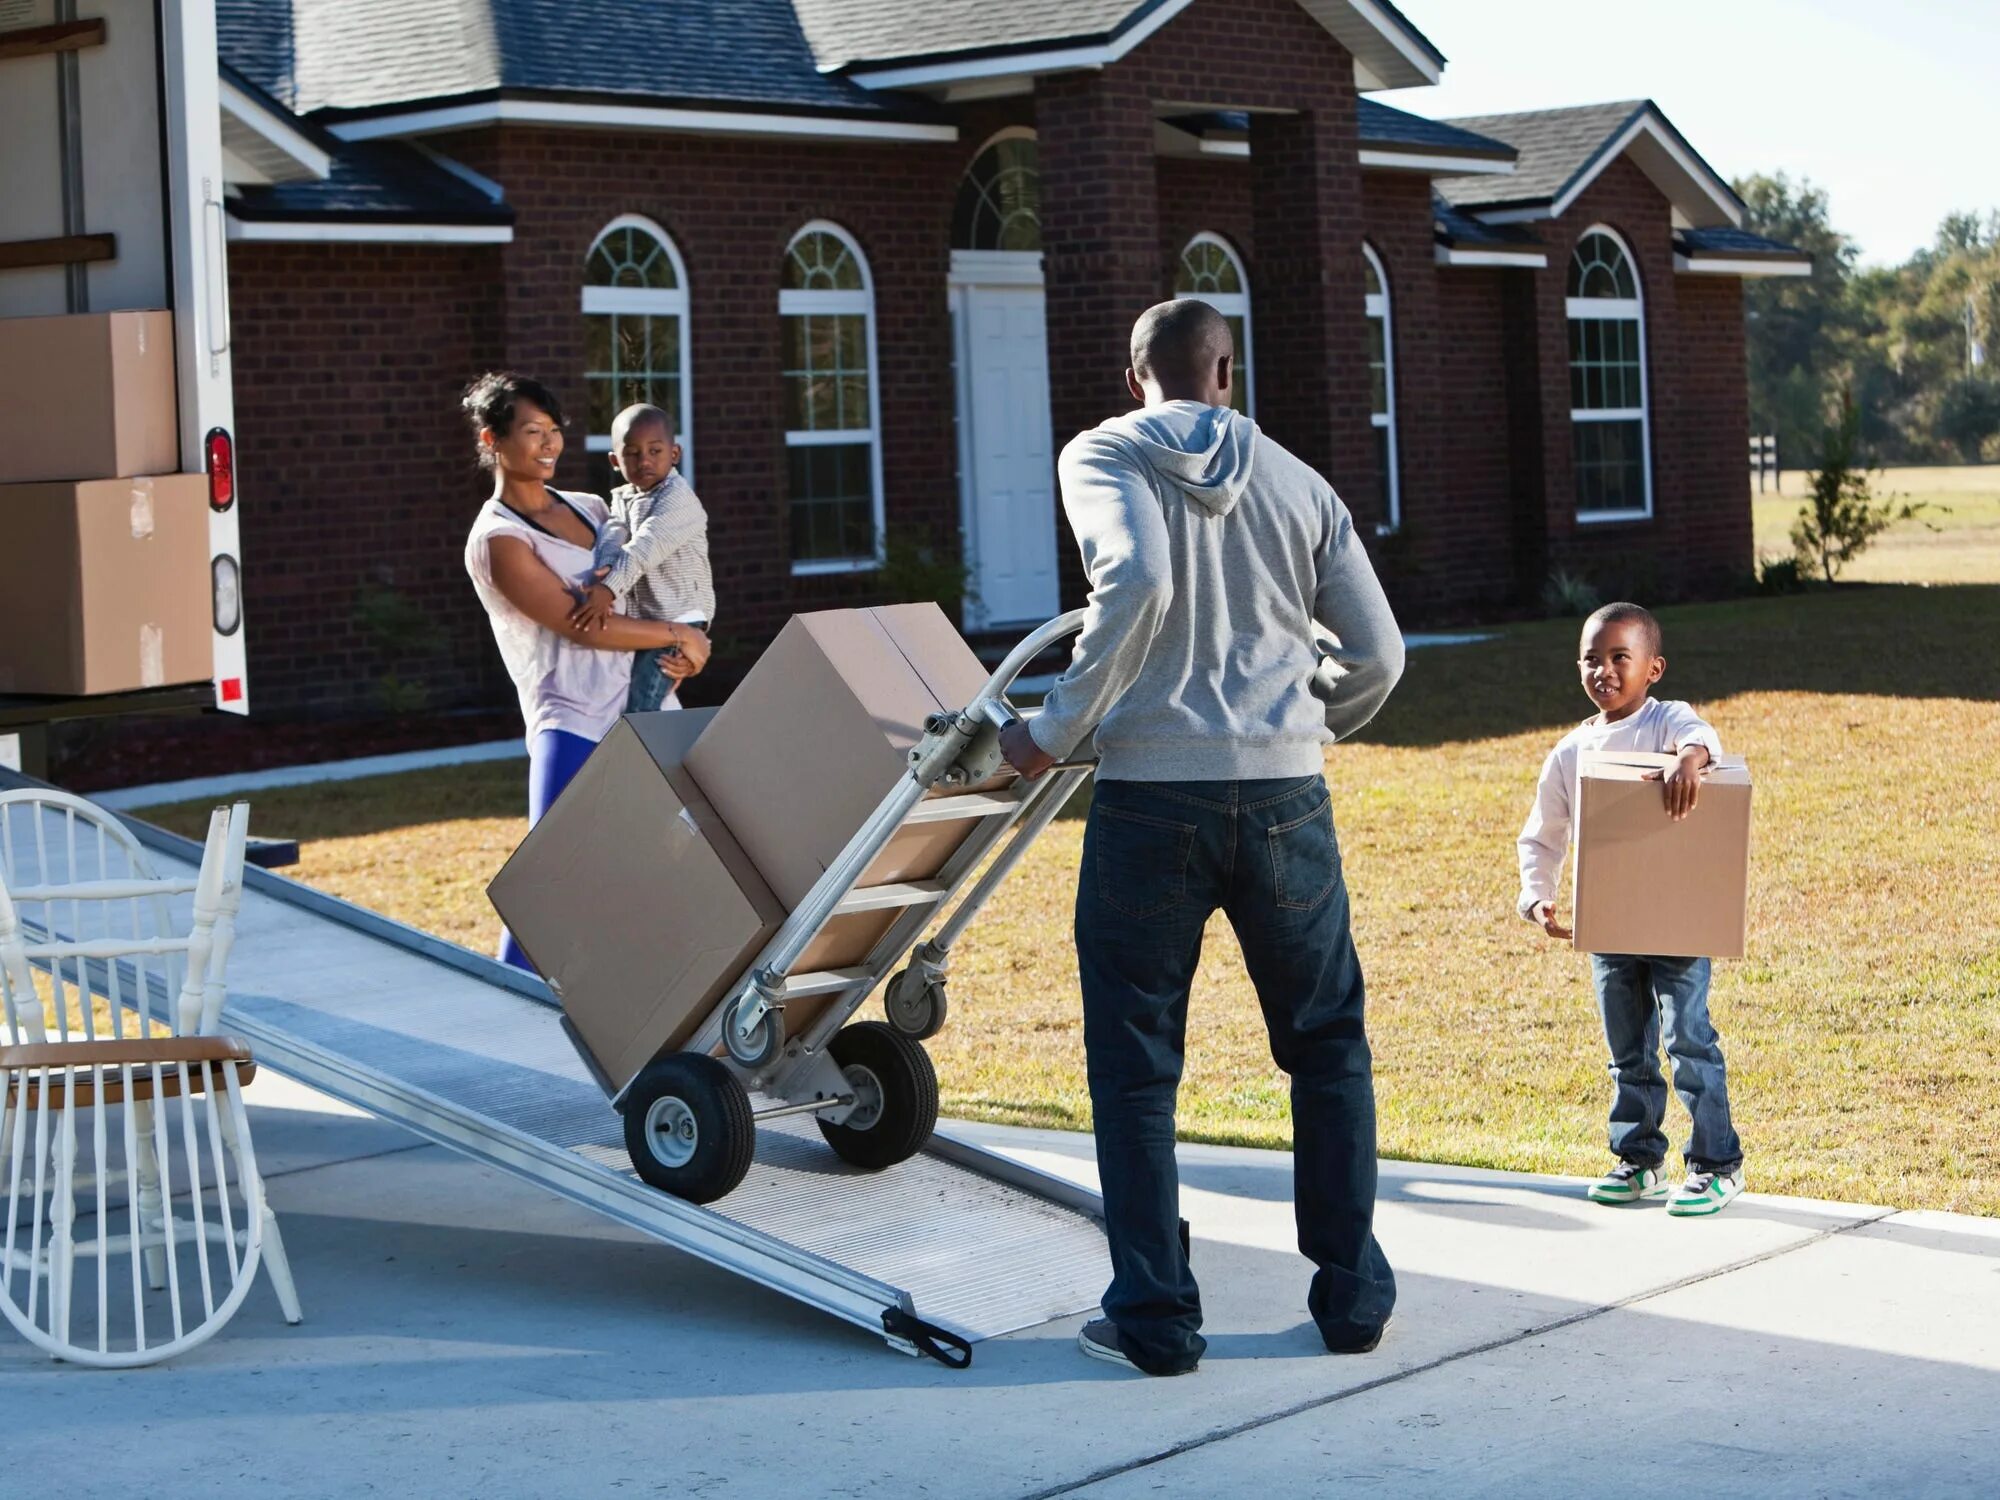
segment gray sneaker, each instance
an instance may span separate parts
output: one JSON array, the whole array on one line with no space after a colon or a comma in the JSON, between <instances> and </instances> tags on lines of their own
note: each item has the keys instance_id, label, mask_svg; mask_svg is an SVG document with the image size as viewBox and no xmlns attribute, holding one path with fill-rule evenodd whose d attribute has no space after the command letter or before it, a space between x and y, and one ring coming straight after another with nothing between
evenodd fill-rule
<instances>
[{"instance_id":1,"label":"gray sneaker","mask_svg":"<svg viewBox=\"0 0 2000 1500\"><path fill-rule=\"evenodd\" d=\"M1079 1331L1078 1348L1088 1357L1144 1374L1177 1375L1191 1373L1198 1367L1192 1364L1183 1370L1144 1371L1123 1351L1116 1324L1110 1318L1099 1318L1088 1323Z\"/></svg>"}]
</instances>

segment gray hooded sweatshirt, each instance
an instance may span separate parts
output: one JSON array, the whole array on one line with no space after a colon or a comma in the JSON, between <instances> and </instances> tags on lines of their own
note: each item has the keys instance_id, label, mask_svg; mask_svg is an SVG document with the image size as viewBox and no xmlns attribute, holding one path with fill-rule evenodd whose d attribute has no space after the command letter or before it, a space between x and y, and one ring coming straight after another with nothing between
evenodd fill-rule
<instances>
[{"instance_id":1,"label":"gray hooded sweatshirt","mask_svg":"<svg viewBox=\"0 0 2000 1500\"><path fill-rule=\"evenodd\" d=\"M1060 760L1094 730L1100 780L1180 781L1285 778L1319 773L1324 743L1351 735L1374 716L1402 673L1402 636L1345 507L1326 480L1232 409L1175 400L1107 421L1066 445L1058 467L1064 505L1091 583L1086 620L1070 664L1029 726L1037 744ZM1324 699L1313 687L1324 655L1336 661L1339 675ZM1316 641L1315 624L1336 640Z\"/></svg>"}]
</instances>

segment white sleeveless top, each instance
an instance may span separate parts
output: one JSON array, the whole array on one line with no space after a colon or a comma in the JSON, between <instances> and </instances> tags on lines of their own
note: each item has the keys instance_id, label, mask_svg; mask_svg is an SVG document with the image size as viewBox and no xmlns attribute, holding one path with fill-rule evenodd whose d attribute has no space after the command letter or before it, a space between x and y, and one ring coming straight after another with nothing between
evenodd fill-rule
<instances>
[{"instance_id":1,"label":"white sleeveless top","mask_svg":"<svg viewBox=\"0 0 2000 1500\"><path fill-rule=\"evenodd\" d=\"M515 537L526 543L549 569L567 583L593 568L593 551L529 525L496 498L489 498L480 509L467 538L464 566L488 615L502 659L517 691L529 744L545 729L559 729L599 742L620 717L628 694L633 657L630 651L598 649L579 645L536 623L507 600L493 581L489 544L495 536ZM592 494L554 490L548 491L570 504L599 531L609 516L604 501Z\"/></svg>"}]
</instances>

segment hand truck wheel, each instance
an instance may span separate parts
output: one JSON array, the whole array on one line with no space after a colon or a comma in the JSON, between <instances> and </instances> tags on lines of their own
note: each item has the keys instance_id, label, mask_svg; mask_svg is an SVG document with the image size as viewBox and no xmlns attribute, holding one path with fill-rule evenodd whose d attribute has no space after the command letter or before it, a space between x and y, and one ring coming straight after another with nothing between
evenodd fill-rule
<instances>
[{"instance_id":1,"label":"hand truck wheel","mask_svg":"<svg viewBox=\"0 0 2000 1500\"><path fill-rule=\"evenodd\" d=\"M893 977L885 991L884 1008L889 1025L902 1034L915 1040L927 1040L942 1030L948 1016L948 1002L943 980L927 982L918 970L906 968Z\"/></svg>"},{"instance_id":2,"label":"hand truck wheel","mask_svg":"<svg viewBox=\"0 0 2000 1500\"><path fill-rule=\"evenodd\" d=\"M776 1062L783 1052L785 1043L785 1026L782 1011L769 1009L747 1036L742 1035L736 1023L736 1011L746 1000L731 1008L723 1029L725 1048L733 1059L754 1074Z\"/></svg>"},{"instance_id":3,"label":"hand truck wheel","mask_svg":"<svg viewBox=\"0 0 2000 1500\"><path fill-rule=\"evenodd\" d=\"M930 1059L921 1044L884 1023L870 1021L849 1025L835 1034L827 1048L856 1097L856 1104L841 1124L817 1120L820 1131L838 1155L850 1163L874 1171L907 1160L922 1148L935 1130L939 1104L936 1076Z\"/></svg>"},{"instance_id":4,"label":"hand truck wheel","mask_svg":"<svg viewBox=\"0 0 2000 1500\"><path fill-rule=\"evenodd\" d=\"M657 1059L641 1072L630 1087L623 1104L624 1133L627 1151L640 1177L651 1185L695 1204L709 1203L726 1195L740 1184L752 1163L755 1143L755 1126L748 1093L742 1084L719 1059L683 1052Z\"/></svg>"}]
</instances>

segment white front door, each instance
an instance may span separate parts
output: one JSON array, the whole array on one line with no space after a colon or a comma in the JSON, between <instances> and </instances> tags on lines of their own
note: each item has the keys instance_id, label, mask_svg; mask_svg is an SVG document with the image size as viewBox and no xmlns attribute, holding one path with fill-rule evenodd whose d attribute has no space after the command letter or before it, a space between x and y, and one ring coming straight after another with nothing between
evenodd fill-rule
<instances>
[{"instance_id":1,"label":"white front door","mask_svg":"<svg viewBox=\"0 0 2000 1500\"><path fill-rule=\"evenodd\" d=\"M1051 434L1043 289L1039 284L961 284L955 288L964 523L977 597L968 604L968 623L980 628L1039 623L1059 613L1054 468Z\"/></svg>"}]
</instances>

